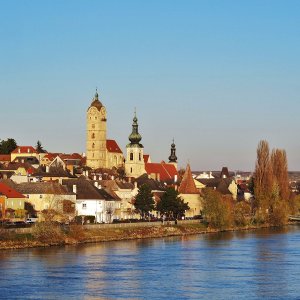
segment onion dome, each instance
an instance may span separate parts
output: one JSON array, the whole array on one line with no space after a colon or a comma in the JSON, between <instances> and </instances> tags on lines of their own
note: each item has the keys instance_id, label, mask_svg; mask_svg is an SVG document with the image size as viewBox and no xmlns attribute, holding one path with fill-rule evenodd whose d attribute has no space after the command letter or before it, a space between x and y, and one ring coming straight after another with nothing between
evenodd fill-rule
<instances>
[{"instance_id":1,"label":"onion dome","mask_svg":"<svg viewBox=\"0 0 300 300\"><path fill-rule=\"evenodd\" d=\"M100 110L103 106L101 102L99 100L99 96L96 88L96 92L92 102L90 106L91 107L96 107L100 112Z\"/></svg>"},{"instance_id":2,"label":"onion dome","mask_svg":"<svg viewBox=\"0 0 300 300\"><path fill-rule=\"evenodd\" d=\"M176 163L177 161L176 150L176 146L174 142L174 138L173 141L171 145L171 155L169 157L169 162L172 163Z\"/></svg>"},{"instance_id":3,"label":"onion dome","mask_svg":"<svg viewBox=\"0 0 300 300\"><path fill-rule=\"evenodd\" d=\"M140 134L138 132L138 120L136 116L136 112L135 112L133 120L132 128L132 132L129 136L130 145L137 145L141 147L143 147L140 143L140 142L142 138Z\"/></svg>"}]
</instances>

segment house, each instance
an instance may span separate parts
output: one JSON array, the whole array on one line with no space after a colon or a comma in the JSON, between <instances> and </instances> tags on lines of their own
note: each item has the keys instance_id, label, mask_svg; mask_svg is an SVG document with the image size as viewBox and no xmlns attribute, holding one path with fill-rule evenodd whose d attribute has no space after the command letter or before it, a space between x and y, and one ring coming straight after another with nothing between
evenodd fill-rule
<instances>
[{"instance_id":1,"label":"house","mask_svg":"<svg viewBox=\"0 0 300 300\"><path fill-rule=\"evenodd\" d=\"M137 184L135 184L118 180L99 180L98 185L102 187L111 194L116 195L120 200L120 209L116 209L115 214L116 219L128 219L137 218L138 216L139 215L135 214L135 209L133 204L133 200L137 193L138 193Z\"/></svg>"},{"instance_id":2,"label":"house","mask_svg":"<svg viewBox=\"0 0 300 300\"><path fill-rule=\"evenodd\" d=\"M188 204L190 208L185 214L186 217L193 217L197 215L200 215L202 210L202 199L200 195L200 191L197 188L194 181L190 167L189 163L186 168L185 172L179 187L178 189L179 195L184 201L184 202Z\"/></svg>"},{"instance_id":3,"label":"house","mask_svg":"<svg viewBox=\"0 0 300 300\"><path fill-rule=\"evenodd\" d=\"M17 157L21 158L22 157L34 157L38 159L39 157L38 153L34 147L30 146L18 146L16 149L11 152L11 162L13 162Z\"/></svg>"},{"instance_id":4,"label":"house","mask_svg":"<svg viewBox=\"0 0 300 300\"><path fill-rule=\"evenodd\" d=\"M13 218L21 216L17 214L20 212L18 211L23 211L24 214L24 210L26 197L12 187L2 182L0 182L0 205L1 217L4 218Z\"/></svg>"},{"instance_id":5,"label":"house","mask_svg":"<svg viewBox=\"0 0 300 300\"><path fill-rule=\"evenodd\" d=\"M124 157L122 152L120 148L115 140L108 139L107 141L106 139L106 151L107 149L106 155L107 163L106 167L110 169L114 168L113 167L117 168L122 166L124 163Z\"/></svg>"},{"instance_id":6,"label":"house","mask_svg":"<svg viewBox=\"0 0 300 300\"><path fill-rule=\"evenodd\" d=\"M150 178L155 179L155 180L170 183L176 183L178 179L178 172L174 164L170 163L166 163L163 161L160 163L145 163L145 168L146 172Z\"/></svg>"},{"instance_id":7,"label":"house","mask_svg":"<svg viewBox=\"0 0 300 300\"><path fill-rule=\"evenodd\" d=\"M63 179L73 178L77 177L73 175L67 170L62 167L56 167L52 166L54 167L46 167L46 171L42 167L37 170L33 173L29 179L29 181L33 182L48 181L59 181Z\"/></svg>"},{"instance_id":8,"label":"house","mask_svg":"<svg viewBox=\"0 0 300 300\"><path fill-rule=\"evenodd\" d=\"M62 214L66 213L64 210L66 203L70 202L74 204L74 215L75 213L75 209L76 195L72 192L68 191L68 189L57 182L53 182L39 182L21 183L15 185L15 189L21 193L27 198L26 201L30 203L37 212L40 221L42 218L42 214L43 210L47 210L52 209ZM70 214L70 218L72 217Z\"/></svg>"},{"instance_id":9,"label":"house","mask_svg":"<svg viewBox=\"0 0 300 300\"><path fill-rule=\"evenodd\" d=\"M35 168L29 164L27 163L10 163L0 168L0 177L4 179L8 179L9 178L18 183L24 182L28 182L28 177L35 172Z\"/></svg>"},{"instance_id":10,"label":"house","mask_svg":"<svg viewBox=\"0 0 300 300\"><path fill-rule=\"evenodd\" d=\"M69 192L73 192L76 196L76 211L78 216L94 216L97 223L111 223L115 216L116 209L120 209L120 199L111 195L101 186L96 181L94 184L90 181L83 178L73 179L63 180L63 185L67 188Z\"/></svg>"}]
</instances>

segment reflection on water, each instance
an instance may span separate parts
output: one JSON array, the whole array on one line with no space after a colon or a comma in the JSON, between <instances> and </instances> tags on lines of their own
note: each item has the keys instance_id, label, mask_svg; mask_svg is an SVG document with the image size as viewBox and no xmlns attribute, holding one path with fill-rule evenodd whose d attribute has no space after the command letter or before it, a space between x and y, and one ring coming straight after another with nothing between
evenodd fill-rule
<instances>
[{"instance_id":1,"label":"reflection on water","mask_svg":"<svg viewBox=\"0 0 300 300\"><path fill-rule=\"evenodd\" d=\"M211 299L244 298L251 299L274 298L297 298L300 294L300 286L298 282L300 275L300 231L298 226L281 229L264 229L257 231L245 231L154 239L114 242L74 246L18 250L0 251L0 269L2 276L0 280L0 299L167 299Z\"/></svg>"}]
</instances>

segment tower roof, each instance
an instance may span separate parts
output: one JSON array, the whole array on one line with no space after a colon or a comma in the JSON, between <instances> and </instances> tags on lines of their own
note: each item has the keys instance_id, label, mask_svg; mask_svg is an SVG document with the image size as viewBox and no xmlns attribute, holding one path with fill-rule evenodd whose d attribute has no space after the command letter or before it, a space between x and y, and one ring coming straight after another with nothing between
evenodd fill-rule
<instances>
[{"instance_id":1,"label":"tower roof","mask_svg":"<svg viewBox=\"0 0 300 300\"><path fill-rule=\"evenodd\" d=\"M129 136L130 146L137 145L135 146L143 147L140 143L140 142L142 138L138 131L138 120L136 116L136 112L135 110L133 121L132 128L132 132Z\"/></svg>"},{"instance_id":2,"label":"tower roof","mask_svg":"<svg viewBox=\"0 0 300 300\"><path fill-rule=\"evenodd\" d=\"M198 188L197 190L191 171L190 166L188 163L184 175L178 190L180 194L199 194Z\"/></svg>"},{"instance_id":3,"label":"tower roof","mask_svg":"<svg viewBox=\"0 0 300 300\"><path fill-rule=\"evenodd\" d=\"M100 110L103 106L101 102L99 100L99 96L97 91L97 87L96 89L96 92L92 102L90 106L91 107L96 107L100 112Z\"/></svg>"},{"instance_id":4,"label":"tower roof","mask_svg":"<svg viewBox=\"0 0 300 300\"><path fill-rule=\"evenodd\" d=\"M176 163L177 163L176 148L176 146L174 142L174 138L173 141L171 145L171 155L169 157L169 162Z\"/></svg>"}]
</instances>

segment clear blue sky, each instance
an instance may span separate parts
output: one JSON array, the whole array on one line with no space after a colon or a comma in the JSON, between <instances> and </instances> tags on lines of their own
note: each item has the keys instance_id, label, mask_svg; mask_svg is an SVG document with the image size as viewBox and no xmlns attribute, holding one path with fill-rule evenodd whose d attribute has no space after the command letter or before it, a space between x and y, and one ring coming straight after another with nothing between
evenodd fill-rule
<instances>
[{"instance_id":1,"label":"clear blue sky","mask_svg":"<svg viewBox=\"0 0 300 300\"><path fill-rule=\"evenodd\" d=\"M45 1L0 0L0 86L1 116L0 139L15 138L20 145L35 145L38 138L48 151L75 152L85 152L85 114L97 87L102 101L108 112L108 137L115 139L124 151L130 133L134 107L136 107L145 151L152 156L152 161L168 160L172 138L175 138L180 166L184 167L189 160L193 170L218 170L227 165L230 170L253 170L255 161L257 143L262 139L268 139L270 146L287 149L290 170L300 170L299 112L300 108L300 1L277 0L221 1L208 0L204 1L95 1Z\"/></svg>"}]
</instances>

